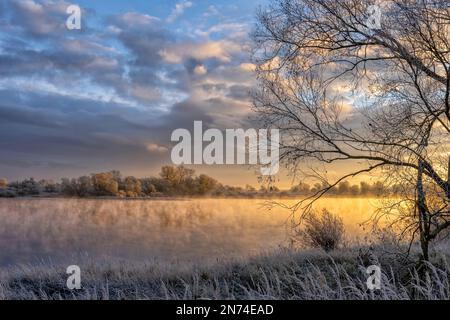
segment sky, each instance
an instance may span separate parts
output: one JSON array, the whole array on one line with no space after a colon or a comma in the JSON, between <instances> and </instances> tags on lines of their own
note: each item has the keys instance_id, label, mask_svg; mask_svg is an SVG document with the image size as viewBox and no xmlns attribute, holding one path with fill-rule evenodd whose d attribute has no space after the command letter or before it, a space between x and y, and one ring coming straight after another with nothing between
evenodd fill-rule
<instances>
[{"instance_id":1,"label":"sky","mask_svg":"<svg viewBox=\"0 0 450 320\"><path fill-rule=\"evenodd\" d=\"M247 128L252 118L250 92L256 84L249 53L250 45L249 34L254 26L256 10L265 1L158 1L154 0L120 1L105 0L68 2L56 0L0 0L0 175L10 180L29 177L54 179L116 169L127 175L146 176L157 174L161 165L170 164L170 133L177 128L193 129L193 120L202 120L206 128ZM256 182L255 169L232 166L197 168L202 172L206 172L227 183L239 185ZM68 30L65 25L68 15L65 11L71 3L82 7L81 30Z\"/></svg>"},{"instance_id":2,"label":"sky","mask_svg":"<svg viewBox=\"0 0 450 320\"><path fill-rule=\"evenodd\" d=\"M177 0L173 1L141 0L126 1L118 0L78 0L74 2L55 0L0 0L0 178L6 178L10 181L32 177L58 180L63 177L75 177L92 173L119 170L125 175L140 177L157 175L161 166L171 164L170 150L175 144L170 139L172 132L180 127L193 132L194 121L203 121L203 128L231 129L256 127L250 92L257 87L251 56L251 33L255 25L257 8L266 6L270 0L236 1ZM258 184L258 169L250 166L226 165L197 165L191 167L198 172L208 174L225 184L241 186ZM81 30L69 30L66 26L68 7L74 4L81 7ZM294 180L283 169L276 179L280 188L289 188ZM337 172L347 164L342 163L331 169Z\"/></svg>"}]
</instances>

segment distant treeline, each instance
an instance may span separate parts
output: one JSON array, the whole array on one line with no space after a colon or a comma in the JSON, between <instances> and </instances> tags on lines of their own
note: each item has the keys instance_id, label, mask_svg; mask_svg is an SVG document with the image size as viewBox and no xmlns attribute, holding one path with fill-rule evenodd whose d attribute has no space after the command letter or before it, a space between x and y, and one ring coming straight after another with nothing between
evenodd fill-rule
<instances>
[{"instance_id":1,"label":"distant treeline","mask_svg":"<svg viewBox=\"0 0 450 320\"><path fill-rule=\"evenodd\" d=\"M72 179L64 178L59 182L48 180L42 180L38 181L32 178L21 181L9 182L5 179L0 179L0 197L43 196L95 197L116 197L127 198L150 197L193 196L240 197L297 196L310 195L323 189L327 185L319 184L310 185L302 182L288 190L280 190L274 185L268 186L264 185L257 189L249 185L244 188L224 185L213 178L204 174L196 175L194 170L179 166L163 166L158 177L138 178L131 176L123 177L119 171L97 173ZM371 185L363 181L358 185L352 185L345 180L327 192L334 195L374 196L388 193L379 181Z\"/></svg>"}]
</instances>

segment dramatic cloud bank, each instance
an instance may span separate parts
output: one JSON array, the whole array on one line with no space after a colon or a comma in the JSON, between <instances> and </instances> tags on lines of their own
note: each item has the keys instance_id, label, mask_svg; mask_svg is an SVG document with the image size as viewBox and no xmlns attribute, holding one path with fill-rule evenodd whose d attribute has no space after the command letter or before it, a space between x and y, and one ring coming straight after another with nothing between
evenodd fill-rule
<instances>
[{"instance_id":1,"label":"dramatic cloud bank","mask_svg":"<svg viewBox=\"0 0 450 320\"><path fill-rule=\"evenodd\" d=\"M250 108L249 92L255 84L253 66L249 61L249 35L256 2L242 9L230 2L217 2L213 5L198 4L194 1L182 1L169 6L165 1L152 2L150 6L144 1L133 2L134 10L120 0L108 7L109 2L80 1L83 22L81 30L67 30L65 24L69 2L53 0L12 0L0 3L0 149L0 175L10 178L73 175L101 170L117 169L138 175L147 174L169 160L170 132L176 128L191 128L194 120L202 120L205 125L220 128L248 127Z\"/></svg>"}]
</instances>

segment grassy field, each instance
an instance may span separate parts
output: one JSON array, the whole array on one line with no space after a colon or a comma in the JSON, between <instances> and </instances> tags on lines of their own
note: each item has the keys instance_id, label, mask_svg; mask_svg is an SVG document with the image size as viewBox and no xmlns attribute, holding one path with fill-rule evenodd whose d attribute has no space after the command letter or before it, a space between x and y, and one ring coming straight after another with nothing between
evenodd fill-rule
<instances>
[{"instance_id":1,"label":"grassy field","mask_svg":"<svg viewBox=\"0 0 450 320\"><path fill-rule=\"evenodd\" d=\"M450 294L448 255L433 256L433 262L425 276L419 276L414 263L418 257L413 254L409 260L403 260L381 248L375 248L371 255L379 262L382 269L381 291L371 291L367 289L365 267L370 263L365 255L365 248L352 248L334 251L328 254L317 250L302 251L284 250L247 260L200 267L183 265L160 265L153 263L138 264L114 262L87 262L82 267L82 289L73 291L67 289L65 267L51 266L47 265L23 267L0 271L0 299L390 299L450 299Z\"/></svg>"}]
</instances>

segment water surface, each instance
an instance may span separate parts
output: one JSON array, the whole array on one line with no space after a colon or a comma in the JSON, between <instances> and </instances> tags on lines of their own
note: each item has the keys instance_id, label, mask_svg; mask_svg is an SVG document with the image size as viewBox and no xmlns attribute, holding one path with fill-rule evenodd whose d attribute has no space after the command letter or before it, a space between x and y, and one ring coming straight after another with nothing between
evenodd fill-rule
<instances>
[{"instance_id":1,"label":"water surface","mask_svg":"<svg viewBox=\"0 0 450 320\"><path fill-rule=\"evenodd\" d=\"M41 261L75 264L80 255L86 255L93 259L107 258L122 259L137 261L149 260L166 261L213 261L219 259L245 257L274 249L282 245L287 245L287 222L290 213L284 209L276 207L270 210L263 206L265 200L254 199L148 200L94 200L72 199L0 199L0 267L22 263L35 263ZM323 198L316 205L316 209L325 208L338 214L343 218L347 234L353 237L363 237L366 231L359 225L370 217L376 206L376 200L365 198ZM282 200L285 204L294 200Z\"/></svg>"}]
</instances>

